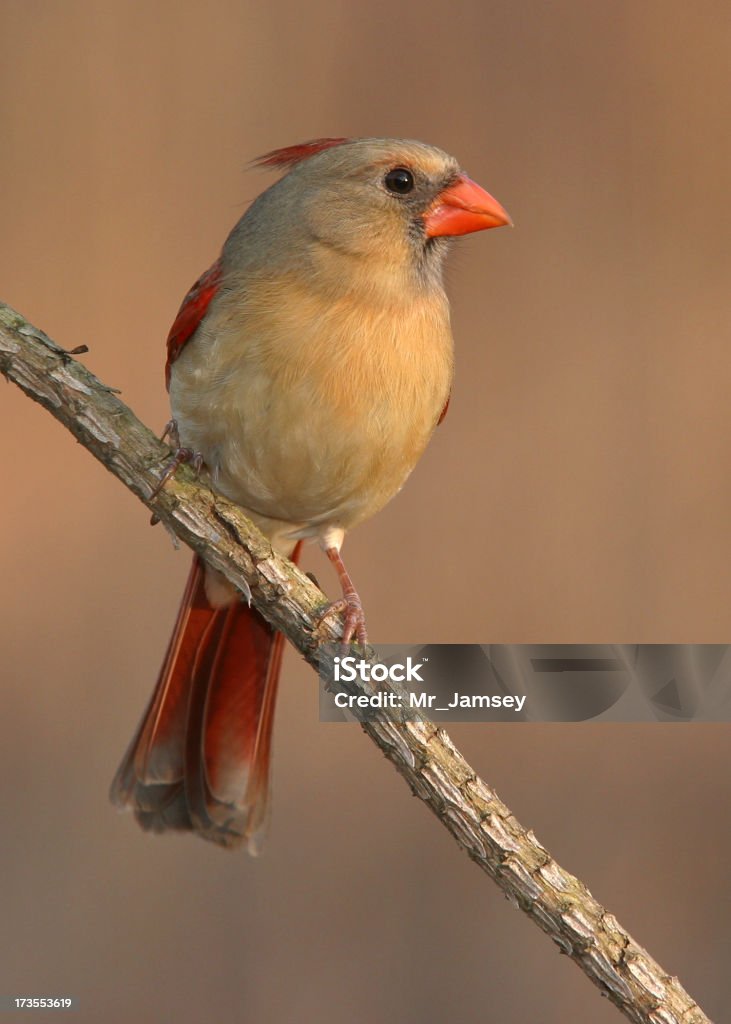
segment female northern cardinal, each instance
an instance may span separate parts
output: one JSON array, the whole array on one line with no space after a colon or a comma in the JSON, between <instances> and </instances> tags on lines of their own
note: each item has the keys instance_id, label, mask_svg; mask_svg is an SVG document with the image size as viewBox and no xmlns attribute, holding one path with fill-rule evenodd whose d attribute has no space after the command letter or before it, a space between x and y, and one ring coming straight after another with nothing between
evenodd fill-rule
<instances>
[{"instance_id":1,"label":"female northern cardinal","mask_svg":"<svg viewBox=\"0 0 731 1024\"><path fill-rule=\"evenodd\" d=\"M441 270L448 237L511 223L498 202L461 172L453 157L420 142L386 139L321 139L268 153L257 164L287 172L252 204L231 232L220 257L189 291L168 336L166 375L181 455L193 453L208 468L214 488L242 506L280 553L295 558L302 538L316 537L337 570L344 597L333 605L345 611L344 641L366 639L362 606L339 554L345 531L377 511L400 489L447 409L452 377L453 345ZM145 830L187 829L227 847L245 839L254 853L265 822L273 715L283 638L226 581L196 558L152 700L111 787L115 804L132 808Z\"/></svg>"}]
</instances>

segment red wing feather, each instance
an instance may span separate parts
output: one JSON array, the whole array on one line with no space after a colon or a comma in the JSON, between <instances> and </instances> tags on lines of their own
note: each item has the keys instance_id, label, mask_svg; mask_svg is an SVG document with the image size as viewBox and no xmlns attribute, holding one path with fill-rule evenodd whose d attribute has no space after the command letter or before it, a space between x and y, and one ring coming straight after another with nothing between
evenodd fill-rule
<instances>
[{"instance_id":1,"label":"red wing feather","mask_svg":"<svg viewBox=\"0 0 731 1024\"><path fill-rule=\"evenodd\" d=\"M184 346L196 331L213 297L219 289L222 273L221 260L219 259L196 281L185 297L167 338L166 385L169 390L170 376L172 363L177 359Z\"/></svg>"},{"instance_id":2,"label":"red wing feather","mask_svg":"<svg viewBox=\"0 0 731 1024\"><path fill-rule=\"evenodd\" d=\"M447 398L447 400L443 408L439 418L437 422L437 426L441 424L445 418L448 410L451 397L451 393Z\"/></svg>"}]
</instances>

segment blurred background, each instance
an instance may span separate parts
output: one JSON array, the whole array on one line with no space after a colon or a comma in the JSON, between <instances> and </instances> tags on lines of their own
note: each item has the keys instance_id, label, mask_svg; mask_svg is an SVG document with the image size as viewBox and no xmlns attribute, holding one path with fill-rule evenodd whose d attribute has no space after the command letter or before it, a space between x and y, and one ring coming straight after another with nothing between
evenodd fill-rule
<instances>
[{"instance_id":1,"label":"blurred background","mask_svg":"<svg viewBox=\"0 0 731 1024\"><path fill-rule=\"evenodd\" d=\"M731 638L731 311L730 8L724 3L457 0L453 3L217 0L205 5L169 0L3 0L0 75L0 296L65 346L90 345L84 361L156 429L169 418L163 376L165 336L186 289L213 260L231 225L273 177L247 169L247 161L270 149L322 135L407 135L441 145L510 210L517 228L460 239L449 268L458 372L449 415L405 489L383 513L350 535L345 550L378 642L729 642ZM0 897L0 991L6 994L78 996L80 1021L434 1022L617 1021L620 1015L460 851L356 725L319 724L315 677L289 652L276 723L273 816L268 848L257 862L183 836L149 837L107 803L107 788L154 683L189 564L142 507L44 412L11 386L0 386L3 480L0 543ZM580 725L454 726L455 742L523 822L693 994L711 1017L721 1017L731 995L730 726ZM335 593L330 571L314 549L305 563Z\"/></svg>"}]
</instances>

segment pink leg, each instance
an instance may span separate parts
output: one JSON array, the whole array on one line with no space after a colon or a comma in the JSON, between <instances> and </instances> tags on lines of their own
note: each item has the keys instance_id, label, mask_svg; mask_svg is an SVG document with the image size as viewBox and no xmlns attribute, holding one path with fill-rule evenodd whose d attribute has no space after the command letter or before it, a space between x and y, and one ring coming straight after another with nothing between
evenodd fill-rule
<instances>
[{"instance_id":1,"label":"pink leg","mask_svg":"<svg viewBox=\"0 0 731 1024\"><path fill-rule=\"evenodd\" d=\"M329 604L319 618L318 622L323 621L331 612L343 612L344 616L343 642L348 644L355 635L359 644L366 646L367 642L367 636L364 613L361 601L348 573L338 550L334 547L328 547L326 553L336 570L343 593L342 598Z\"/></svg>"}]
</instances>

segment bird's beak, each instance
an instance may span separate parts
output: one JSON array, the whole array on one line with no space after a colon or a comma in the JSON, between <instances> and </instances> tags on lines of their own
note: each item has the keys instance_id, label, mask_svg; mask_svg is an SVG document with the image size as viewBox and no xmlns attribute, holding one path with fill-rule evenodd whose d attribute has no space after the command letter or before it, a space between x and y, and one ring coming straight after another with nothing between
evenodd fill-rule
<instances>
[{"instance_id":1,"label":"bird's beak","mask_svg":"<svg viewBox=\"0 0 731 1024\"><path fill-rule=\"evenodd\" d=\"M460 175L456 182L445 189L438 195L435 202L423 217L427 237L454 236L505 225L512 225L512 220L506 211L496 199L465 175Z\"/></svg>"}]
</instances>

